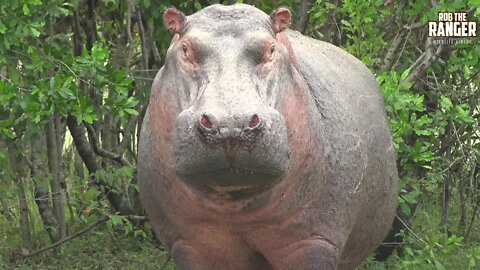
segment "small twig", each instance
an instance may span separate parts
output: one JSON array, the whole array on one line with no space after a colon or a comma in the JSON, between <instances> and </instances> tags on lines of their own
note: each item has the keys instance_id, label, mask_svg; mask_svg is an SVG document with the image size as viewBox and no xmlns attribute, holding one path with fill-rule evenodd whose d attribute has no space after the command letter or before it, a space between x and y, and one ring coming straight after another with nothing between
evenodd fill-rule
<instances>
[{"instance_id":1,"label":"small twig","mask_svg":"<svg viewBox=\"0 0 480 270\"><path fill-rule=\"evenodd\" d=\"M124 215L126 216L122 216L124 217L131 220L141 220L139 221L147 220L147 217L146 216L130 215Z\"/></svg>"},{"instance_id":2,"label":"small twig","mask_svg":"<svg viewBox=\"0 0 480 270\"><path fill-rule=\"evenodd\" d=\"M415 22L417 23L407 24L409 25L404 25L403 28L407 30L413 30L425 27L425 25L424 24L420 22Z\"/></svg>"},{"instance_id":3,"label":"small twig","mask_svg":"<svg viewBox=\"0 0 480 270\"><path fill-rule=\"evenodd\" d=\"M419 237L405 222L397 215L396 214L396 218L404 225L407 230L424 244L428 246L428 243Z\"/></svg>"},{"instance_id":4,"label":"small twig","mask_svg":"<svg viewBox=\"0 0 480 270\"><path fill-rule=\"evenodd\" d=\"M143 72L141 73L146 72L156 72L154 73L158 72L158 69L138 69L130 71L133 73L136 72Z\"/></svg>"},{"instance_id":5,"label":"small twig","mask_svg":"<svg viewBox=\"0 0 480 270\"><path fill-rule=\"evenodd\" d=\"M452 162L449 166L440 172L440 174L442 174L449 170L452 166L460 160L464 158L466 156L463 156L459 157Z\"/></svg>"},{"instance_id":6,"label":"small twig","mask_svg":"<svg viewBox=\"0 0 480 270\"><path fill-rule=\"evenodd\" d=\"M411 35L411 30L408 30L406 33L402 47L402 48L399 54L398 52L397 58L394 64L393 65L391 64L389 68L394 67L396 67L399 62L404 51L407 43L409 39L410 33Z\"/></svg>"},{"instance_id":7,"label":"small twig","mask_svg":"<svg viewBox=\"0 0 480 270\"><path fill-rule=\"evenodd\" d=\"M34 252L23 255L24 257L28 257L33 256L46 251L54 248L61 245L62 244L79 236L82 235L96 227L107 222L109 219L109 217L105 216L104 217L94 223L83 229L71 235L48 246Z\"/></svg>"},{"instance_id":8,"label":"small twig","mask_svg":"<svg viewBox=\"0 0 480 270\"><path fill-rule=\"evenodd\" d=\"M461 152L462 150L463 156L464 158L466 155L465 151L464 146L461 141L459 137L457 129L455 124L452 120L452 125L455 136L460 147Z\"/></svg>"},{"instance_id":9,"label":"small twig","mask_svg":"<svg viewBox=\"0 0 480 270\"><path fill-rule=\"evenodd\" d=\"M133 78L137 80L153 81L154 81L154 78L144 77L134 76L130 76Z\"/></svg>"}]
</instances>

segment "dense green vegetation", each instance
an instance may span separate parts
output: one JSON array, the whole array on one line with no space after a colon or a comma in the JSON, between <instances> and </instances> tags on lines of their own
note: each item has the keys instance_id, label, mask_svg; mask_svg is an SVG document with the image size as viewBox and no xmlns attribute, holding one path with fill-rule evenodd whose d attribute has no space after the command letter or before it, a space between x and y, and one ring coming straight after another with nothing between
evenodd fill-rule
<instances>
[{"instance_id":1,"label":"dense green vegetation","mask_svg":"<svg viewBox=\"0 0 480 270\"><path fill-rule=\"evenodd\" d=\"M171 37L162 25L162 10L173 5L189 14L213 3L231 4L238 1L90 0L0 0L0 269L37 268L176 269L155 239L138 201L135 166L139 130L148 100L150 83L162 64ZM244 0L268 13L280 6L289 6L296 17L292 27L308 35L340 46L363 61L375 75L384 95L397 152L400 181L399 208L392 232L378 251L360 269L480 269L480 60L479 38L462 38L457 44L443 43L428 36L427 21L436 21L438 12L466 11L471 22L480 18L480 1L418 0L414 1L376 0L336 0L298 1ZM34 252L55 243L61 244L38 254Z\"/></svg>"}]
</instances>

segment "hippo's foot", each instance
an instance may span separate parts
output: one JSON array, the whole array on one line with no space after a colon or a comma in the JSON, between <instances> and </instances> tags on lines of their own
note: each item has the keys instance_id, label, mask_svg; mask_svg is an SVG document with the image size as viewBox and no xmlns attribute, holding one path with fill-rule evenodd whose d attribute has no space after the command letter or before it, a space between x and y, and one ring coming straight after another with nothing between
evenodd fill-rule
<instances>
[{"instance_id":1,"label":"hippo's foot","mask_svg":"<svg viewBox=\"0 0 480 270\"><path fill-rule=\"evenodd\" d=\"M172 245L171 254L174 261L180 270L233 270L266 270L273 269L261 254L250 249L242 245L237 244L233 242L223 243L217 243L215 246L211 246L205 243L195 243L184 240L178 240Z\"/></svg>"},{"instance_id":2,"label":"hippo's foot","mask_svg":"<svg viewBox=\"0 0 480 270\"><path fill-rule=\"evenodd\" d=\"M276 270L291 270L295 269L310 270L318 269L327 270L336 270L339 259L339 252L337 247L328 241L327 241L319 237L317 238L305 239L275 250L267 256L269 261L274 262L273 267Z\"/></svg>"}]
</instances>

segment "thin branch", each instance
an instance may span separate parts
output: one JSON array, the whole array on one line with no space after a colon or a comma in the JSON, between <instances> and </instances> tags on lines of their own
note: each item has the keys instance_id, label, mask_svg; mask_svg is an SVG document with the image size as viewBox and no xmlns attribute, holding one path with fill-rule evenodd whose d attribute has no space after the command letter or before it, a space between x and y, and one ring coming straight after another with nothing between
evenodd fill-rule
<instances>
[{"instance_id":1,"label":"thin branch","mask_svg":"<svg viewBox=\"0 0 480 270\"><path fill-rule=\"evenodd\" d=\"M28 257L36 255L46 251L57 247L68 241L69 241L77 237L82 235L98 226L103 224L107 222L110 218L108 216L104 216L104 217L94 223L83 229L67 237L48 246L34 252L23 255L24 257Z\"/></svg>"},{"instance_id":2,"label":"thin branch","mask_svg":"<svg viewBox=\"0 0 480 270\"><path fill-rule=\"evenodd\" d=\"M468 241L472 228L473 223L475 222L475 218L477 214L479 207L480 204L478 203L476 204L475 205L474 210L470 221L469 224L467 231L465 235L465 241Z\"/></svg>"},{"instance_id":3,"label":"thin branch","mask_svg":"<svg viewBox=\"0 0 480 270\"><path fill-rule=\"evenodd\" d=\"M397 67L398 64L404 51L410 35L411 33L410 29L408 32L407 30L406 37L405 36L404 40L401 51L400 52L399 54L398 52L397 58L394 64L390 66L390 68L393 67Z\"/></svg>"},{"instance_id":4,"label":"thin branch","mask_svg":"<svg viewBox=\"0 0 480 270\"><path fill-rule=\"evenodd\" d=\"M147 217L146 216L130 215L124 215L126 216L122 216L130 220L138 220L140 221L147 220Z\"/></svg>"},{"instance_id":5,"label":"thin branch","mask_svg":"<svg viewBox=\"0 0 480 270\"><path fill-rule=\"evenodd\" d=\"M135 43L132 36L131 29L132 25L131 22L133 5L131 2L133 1L127 1L128 8L127 9L127 25L126 29L128 41L128 52L126 68L127 69L126 73L129 74L130 70L130 63L132 59L133 54L134 56Z\"/></svg>"},{"instance_id":6,"label":"thin branch","mask_svg":"<svg viewBox=\"0 0 480 270\"><path fill-rule=\"evenodd\" d=\"M111 159L119 163L123 166L128 166L132 168L134 167L130 162L121 155L108 151L99 146L99 144L95 130L92 125L88 124L89 123L84 123L84 125L87 129L92 146L94 152L99 155L103 157Z\"/></svg>"},{"instance_id":7,"label":"thin branch","mask_svg":"<svg viewBox=\"0 0 480 270\"><path fill-rule=\"evenodd\" d=\"M73 139L76 148L83 161L90 173L94 173L100 169L100 165L96 162L95 156L90 145L84 135L85 131L81 126L77 124L77 120L74 116L70 115L67 119L67 123L68 127Z\"/></svg>"},{"instance_id":8,"label":"thin branch","mask_svg":"<svg viewBox=\"0 0 480 270\"><path fill-rule=\"evenodd\" d=\"M83 127L77 124L77 120L74 116L70 115L67 119L67 124L69 128L71 134L76 148L79 154L90 173L93 180L97 184L103 187L104 189L103 193L108 199L114 208L123 214L132 214L136 212L129 206L131 205L125 203L125 199L123 194L116 192L112 192L113 187L101 179L95 177L94 173L101 169L101 168L97 162L95 154L90 144L85 137L84 131Z\"/></svg>"},{"instance_id":9,"label":"thin branch","mask_svg":"<svg viewBox=\"0 0 480 270\"><path fill-rule=\"evenodd\" d=\"M158 72L158 69L136 69L131 71L132 73L137 72L143 72L141 73L146 72L156 72L154 73Z\"/></svg>"},{"instance_id":10,"label":"thin branch","mask_svg":"<svg viewBox=\"0 0 480 270\"><path fill-rule=\"evenodd\" d=\"M139 27L140 38L142 50L142 54L143 66L144 70L149 68L148 64L149 52L149 48L147 44L147 40L145 29L142 21L142 17L140 11L136 9L137 23Z\"/></svg>"},{"instance_id":11,"label":"thin branch","mask_svg":"<svg viewBox=\"0 0 480 270\"><path fill-rule=\"evenodd\" d=\"M393 61L395 58L396 53L400 45L404 39L406 35L407 31L403 30L401 30L399 34L395 37L382 62L382 64L381 69L385 71L385 70L389 70L393 65Z\"/></svg>"},{"instance_id":12,"label":"thin branch","mask_svg":"<svg viewBox=\"0 0 480 270\"><path fill-rule=\"evenodd\" d=\"M137 80L151 81L155 81L153 80L155 79L147 77L131 76L133 78Z\"/></svg>"},{"instance_id":13,"label":"thin branch","mask_svg":"<svg viewBox=\"0 0 480 270\"><path fill-rule=\"evenodd\" d=\"M425 27L425 25L424 24L420 22L415 22L417 23L407 24L409 25L404 25L403 28L407 30L413 30Z\"/></svg>"},{"instance_id":14,"label":"thin branch","mask_svg":"<svg viewBox=\"0 0 480 270\"><path fill-rule=\"evenodd\" d=\"M423 243L423 244L428 245L428 243L426 242L415 233L397 214L396 216L396 217L405 227L408 231Z\"/></svg>"},{"instance_id":15,"label":"thin branch","mask_svg":"<svg viewBox=\"0 0 480 270\"><path fill-rule=\"evenodd\" d=\"M408 76L405 80L400 83L404 84L413 82L416 78L418 76L422 73L435 62L442 51L444 47L443 45L439 45L436 50L435 53L431 54L428 53L428 49L426 49L424 53L420 56L414 64L409 67L411 70L410 74Z\"/></svg>"},{"instance_id":16,"label":"thin branch","mask_svg":"<svg viewBox=\"0 0 480 270\"><path fill-rule=\"evenodd\" d=\"M129 119L129 120L124 131L122 140L118 146L117 149L118 151L122 151L125 147L127 145L131 142L131 137L133 133L135 130L138 118L134 116Z\"/></svg>"},{"instance_id":17,"label":"thin branch","mask_svg":"<svg viewBox=\"0 0 480 270\"><path fill-rule=\"evenodd\" d=\"M449 165L449 166L440 172L440 174L442 174L446 172L451 169L452 166L465 157L466 156L462 156L457 158Z\"/></svg>"},{"instance_id":18,"label":"thin branch","mask_svg":"<svg viewBox=\"0 0 480 270\"><path fill-rule=\"evenodd\" d=\"M297 11L297 14L295 14L295 20L293 21L292 28L302 33L305 33L306 28L307 28L310 17L308 13L315 1L309 0L306 1L302 0L295 0L296 6L298 7L296 11Z\"/></svg>"}]
</instances>

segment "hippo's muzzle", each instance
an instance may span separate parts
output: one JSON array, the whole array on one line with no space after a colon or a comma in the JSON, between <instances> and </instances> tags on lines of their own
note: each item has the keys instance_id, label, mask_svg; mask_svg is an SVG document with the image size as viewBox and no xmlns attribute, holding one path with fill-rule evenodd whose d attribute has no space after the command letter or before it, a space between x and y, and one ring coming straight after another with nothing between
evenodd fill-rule
<instances>
[{"instance_id":1,"label":"hippo's muzzle","mask_svg":"<svg viewBox=\"0 0 480 270\"><path fill-rule=\"evenodd\" d=\"M264 192L280 181L288 168L289 154L284 118L275 110L268 107L258 112L252 113L222 114L202 111L199 115L198 110L188 109L182 112L177 119L177 127L173 146L174 152L173 166L180 179L196 190L214 197L227 200L236 200L249 197Z\"/></svg>"}]
</instances>

